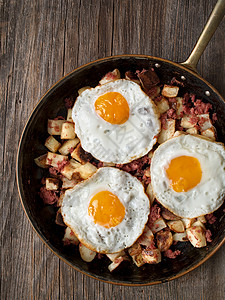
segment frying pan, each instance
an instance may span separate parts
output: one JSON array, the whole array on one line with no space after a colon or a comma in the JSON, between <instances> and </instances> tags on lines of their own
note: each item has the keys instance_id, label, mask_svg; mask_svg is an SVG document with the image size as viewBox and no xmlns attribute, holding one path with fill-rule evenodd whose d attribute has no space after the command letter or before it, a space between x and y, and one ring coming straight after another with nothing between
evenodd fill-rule
<instances>
[{"instance_id":1,"label":"frying pan","mask_svg":"<svg viewBox=\"0 0 225 300\"><path fill-rule=\"evenodd\" d=\"M149 285L168 281L183 275L197 267L209 258L225 241L225 222L224 205L215 212L218 221L209 227L213 235L213 241L206 247L199 249L194 248L190 243L181 243L177 247L183 253L174 260L164 259L160 265L150 265L146 264L140 268L131 263L125 264L110 274L108 270L109 261L106 257L89 263L84 262L80 257L77 249L62 246L62 238L65 230L55 224L56 207L50 206L44 206L38 195L40 180L45 174L45 170L38 168L34 163L34 158L46 153L44 142L47 137L47 119L66 114L63 99L72 96L80 88L87 85L96 86L100 78L113 69L118 68L123 76L126 70L140 70L154 67L162 83L169 83L172 77L185 82L182 92L194 92L198 98L202 98L206 101L212 103L218 119L215 125L219 141L225 143L225 101L215 88L200 76L195 69L200 57L224 15L225 11L225 0L219 0L216 5L196 45L187 60L183 63L179 64L160 58L143 55L123 55L108 57L91 62L74 70L56 83L41 99L35 108L26 124L21 137L17 157L17 181L19 194L23 208L35 231L46 245L60 258L75 269L89 276L103 281L121 285Z\"/></svg>"}]
</instances>

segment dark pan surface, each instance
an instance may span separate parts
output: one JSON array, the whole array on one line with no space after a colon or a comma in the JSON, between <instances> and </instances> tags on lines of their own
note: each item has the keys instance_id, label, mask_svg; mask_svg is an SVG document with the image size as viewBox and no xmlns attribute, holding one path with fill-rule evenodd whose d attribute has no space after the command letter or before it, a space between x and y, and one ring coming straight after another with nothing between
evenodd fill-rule
<instances>
[{"instance_id":1,"label":"dark pan surface","mask_svg":"<svg viewBox=\"0 0 225 300\"><path fill-rule=\"evenodd\" d=\"M176 64L165 60L148 56L125 56L116 56L99 60L86 65L75 70L62 79L51 88L43 97L34 110L25 128L22 136L18 153L17 168L17 179L22 203L25 211L33 227L40 237L50 248L54 253L73 267L78 270L92 277L105 281L117 284L130 285L145 285L158 283L170 280L180 276L186 273L199 265L212 255L222 244L225 239L225 221L224 204L215 214L217 217L217 222L210 226L213 236L213 242L206 247L201 249L193 248L190 243L180 243L175 247L183 253L174 260L165 259L158 265L145 265L140 268L131 263L124 263L121 268L112 273L108 272L108 266L110 262L106 257L100 260L96 259L90 263L84 262L80 257L78 250L71 247L63 247L62 240L64 229L55 224L55 219L56 209L51 206L44 206L38 195L40 184L40 180L46 171L37 167L34 162L34 158L46 153L46 149L43 145L48 135L47 130L47 119L56 117L58 114L65 115L64 98L71 96L77 96L77 90L85 85L93 86L97 85L102 76L116 68L120 70L123 78L126 70L141 70L144 68L155 67L155 63L161 65L155 70L163 83L169 83L174 75L179 81L182 75L186 78L185 82L185 87L180 89L182 94L186 91L193 92L199 97L213 104L214 111L217 112L218 120L215 125L218 133L218 140L225 143L225 104L223 99L214 88L199 76ZM210 92L210 96L205 95L206 90Z\"/></svg>"}]
</instances>

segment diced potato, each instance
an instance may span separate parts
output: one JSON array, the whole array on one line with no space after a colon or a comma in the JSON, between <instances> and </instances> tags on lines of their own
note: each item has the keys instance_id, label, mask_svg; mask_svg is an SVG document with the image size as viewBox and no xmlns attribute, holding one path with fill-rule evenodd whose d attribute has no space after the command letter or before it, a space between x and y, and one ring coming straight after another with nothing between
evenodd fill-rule
<instances>
[{"instance_id":1,"label":"diced potato","mask_svg":"<svg viewBox=\"0 0 225 300\"><path fill-rule=\"evenodd\" d=\"M138 78L133 72L129 71L128 71L126 72L125 73L125 79L132 81L133 81L138 84L140 85L140 82Z\"/></svg>"},{"instance_id":2,"label":"diced potato","mask_svg":"<svg viewBox=\"0 0 225 300\"><path fill-rule=\"evenodd\" d=\"M161 91L159 86L153 86L155 87L151 88L152 89L148 91L148 96L152 99L153 99L159 96L160 92Z\"/></svg>"},{"instance_id":3,"label":"diced potato","mask_svg":"<svg viewBox=\"0 0 225 300\"><path fill-rule=\"evenodd\" d=\"M177 130L176 132L175 130L175 134L174 132L173 137L177 137L185 133L182 131Z\"/></svg>"},{"instance_id":4,"label":"diced potato","mask_svg":"<svg viewBox=\"0 0 225 300\"><path fill-rule=\"evenodd\" d=\"M82 165L78 168L76 170L77 174L78 172L79 174L82 179L86 179L92 175L97 171L97 168L93 165L91 163L87 162L86 164Z\"/></svg>"},{"instance_id":5,"label":"diced potato","mask_svg":"<svg viewBox=\"0 0 225 300\"><path fill-rule=\"evenodd\" d=\"M78 90L78 94L80 95L86 90L92 88L90 86L87 86L83 87Z\"/></svg>"},{"instance_id":6,"label":"diced potato","mask_svg":"<svg viewBox=\"0 0 225 300\"><path fill-rule=\"evenodd\" d=\"M120 73L121 72L117 69L115 69L111 72L109 72L98 82L102 85L108 83L108 82L116 80L121 78Z\"/></svg>"},{"instance_id":7,"label":"diced potato","mask_svg":"<svg viewBox=\"0 0 225 300\"><path fill-rule=\"evenodd\" d=\"M64 155L68 155L71 151L72 152L71 150L76 147L76 146L79 142L79 139L77 138L73 139L71 139L64 142L62 146L58 149L60 153Z\"/></svg>"},{"instance_id":8,"label":"diced potato","mask_svg":"<svg viewBox=\"0 0 225 300\"><path fill-rule=\"evenodd\" d=\"M59 187L59 180L55 178L46 178L46 189L49 190L57 190Z\"/></svg>"},{"instance_id":9,"label":"diced potato","mask_svg":"<svg viewBox=\"0 0 225 300\"><path fill-rule=\"evenodd\" d=\"M138 243L145 246L149 246L151 245L153 240L154 240L154 235L153 233L147 225L146 225L142 234L139 238L138 241Z\"/></svg>"},{"instance_id":10,"label":"diced potato","mask_svg":"<svg viewBox=\"0 0 225 300\"><path fill-rule=\"evenodd\" d=\"M176 113L178 117L179 120L182 116L183 114L183 98L179 97L176 97L177 102L176 105Z\"/></svg>"},{"instance_id":11,"label":"diced potato","mask_svg":"<svg viewBox=\"0 0 225 300\"><path fill-rule=\"evenodd\" d=\"M91 250L85 246L81 243L79 245L79 249L80 255L83 260L87 262L91 262L95 257L96 256L96 252Z\"/></svg>"},{"instance_id":12,"label":"diced potato","mask_svg":"<svg viewBox=\"0 0 225 300\"><path fill-rule=\"evenodd\" d=\"M49 135L61 135L62 125L64 124L65 120L53 120L49 119L48 122L48 128L47 128Z\"/></svg>"},{"instance_id":13,"label":"diced potato","mask_svg":"<svg viewBox=\"0 0 225 300\"><path fill-rule=\"evenodd\" d=\"M61 191L60 194L59 198L57 202L57 206L60 207L62 206L63 199L65 194L65 191Z\"/></svg>"},{"instance_id":14,"label":"diced potato","mask_svg":"<svg viewBox=\"0 0 225 300\"><path fill-rule=\"evenodd\" d=\"M71 154L72 159L73 158L82 164L85 164L87 161L82 158L80 154L81 152L81 147L80 142Z\"/></svg>"},{"instance_id":15,"label":"diced potato","mask_svg":"<svg viewBox=\"0 0 225 300\"><path fill-rule=\"evenodd\" d=\"M152 205L154 201L155 198L154 195L151 183L149 183L146 189L146 193L148 196L150 201L150 205Z\"/></svg>"},{"instance_id":16,"label":"diced potato","mask_svg":"<svg viewBox=\"0 0 225 300\"><path fill-rule=\"evenodd\" d=\"M46 168L50 167L46 164L47 154L43 154L45 155L42 155L34 159L35 162L37 166L41 167L42 168Z\"/></svg>"},{"instance_id":17,"label":"diced potato","mask_svg":"<svg viewBox=\"0 0 225 300\"><path fill-rule=\"evenodd\" d=\"M73 122L72 115L72 108L68 108L67 113L67 121L72 122Z\"/></svg>"},{"instance_id":18,"label":"diced potato","mask_svg":"<svg viewBox=\"0 0 225 300\"><path fill-rule=\"evenodd\" d=\"M216 140L215 132L215 128L213 127L210 128L205 130L201 132L201 136L202 135L209 138L210 139L214 141Z\"/></svg>"},{"instance_id":19,"label":"diced potato","mask_svg":"<svg viewBox=\"0 0 225 300\"><path fill-rule=\"evenodd\" d=\"M177 96L179 89L180 88L176 86L164 85L162 92L162 95L166 97L173 98Z\"/></svg>"},{"instance_id":20,"label":"diced potato","mask_svg":"<svg viewBox=\"0 0 225 300\"><path fill-rule=\"evenodd\" d=\"M75 139L76 134L75 133L74 123L68 122L67 121L62 124L61 137L61 139Z\"/></svg>"},{"instance_id":21,"label":"diced potato","mask_svg":"<svg viewBox=\"0 0 225 300\"><path fill-rule=\"evenodd\" d=\"M57 152L61 145L61 143L60 143L51 135L46 139L45 144L45 146L52 152L54 153Z\"/></svg>"},{"instance_id":22,"label":"diced potato","mask_svg":"<svg viewBox=\"0 0 225 300\"><path fill-rule=\"evenodd\" d=\"M177 233L173 234L173 241L175 242L179 242L177 241L183 242L188 241L186 230L185 232L179 233Z\"/></svg>"},{"instance_id":23,"label":"diced potato","mask_svg":"<svg viewBox=\"0 0 225 300\"><path fill-rule=\"evenodd\" d=\"M204 123L199 127L201 127L200 130L201 131L207 130L208 129L212 127L213 127L209 114L200 114L199 116L198 114L198 118L200 121L204 120Z\"/></svg>"},{"instance_id":24,"label":"diced potato","mask_svg":"<svg viewBox=\"0 0 225 300\"><path fill-rule=\"evenodd\" d=\"M205 226L201 221L198 220L192 224L192 227L196 227L200 226L201 227L205 230L206 229Z\"/></svg>"},{"instance_id":25,"label":"diced potato","mask_svg":"<svg viewBox=\"0 0 225 300\"><path fill-rule=\"evenodd\" d=\"M161 144L167 140L173 137L173 136L175 132L175 120L171 119L172 120L166 120L166 124L165 125L167 129L162 128L160 134L158 138L158 143Z\"/></svg>"},{"instance_id":26,"label":"diced potato","mask_svg":"<svg viewBox=\"0 0 225 300\"><path fill-rule=\"evenodd\" d=\"M136 265L138 267L140 267L146 263L143 261L142 253L139 253L139 254L131 256L133 261Z\"/></svg>"},{"instance_id":27,"label":"diced potato","mask_svg":"<svg viewBox=\"0 0 225 300\"><path fill-rule=\"evenodd\" d=\"M182 222L184 223L185 228L190 228L192 225L196 220L195 218L190 219L188 218L182 218Z\"/></svg>"},{"instance_id":28,"label":"diced potato","mask_svg":"<svg viewBox=\"0 0 225 300\"><path fill-rule=\"evenodd\" d=\"M124 260L124 257L118 257L116 260L111 263L108 267L109 271L111 272L117 268Z\"/></svg>"},{"instance_id":29,"label":"diced potato","mask_svg":"<svg viewBox=\"0 0 225 300\"><path fill-rule=\"evenodd\" d=\"M58 167L60 163L64 162L62 161L67 161L68 159L68 157L63 155L56 154L51 152L49 152L47 153L46 164L54 167Z\"/></svg>"},{"instance_id":30,"label":"diced potato","mask_svg":"<svg viewBox=\"0 0 225 300\"><path fill-rule=\"evenodd\" d=\"M159 218L159 220L158 218L150 228L154 234L159 231L167 227L167 226L164 220L162 219L164 218Z\"/></svg>"},{"instance_id":31,"label":"diced potato","mask_svg":"<svg viewBox=\"0 0 225 300\"><path fill-rule=\"evenodd\" d=\"M188 116L186 115L182 117L181 122L181 126L186 129L192 128L196 125L194 123L190 121L192 119Z\"/></svg>"},{"instance_id":32,"label":"diced potato","mask_svg":"<svg viewBox=\"0 0 225 300\"><path fill-rule=\"evenodd\" d=\"M166 251L170 248L173 242L173 237L171 232L169 231L160 231L156 233L157 246L158 248L161 252Z\"/></svg>"},{"instance_id":33,"label":"diced potato","mask_svg":"<svg viewBox=\"0 0 225 300\"><path fill-rule=\"evenodd\" d=\"M172 231L179 233L181 233L185 231L184 225L182 221L180 220L176 220L178 221L171 221L167 222L167 224Z\"/></svg>"},{"instance_id":34,"label":"diced potato","mask_svg":"<svg viewBox=\"0 0 225 300\"><path fill-rule=\"evenodd\" d=\"M151 159L153 157L154 151L152 150L148 152L148 157Z\"/></svg>"},{"instance_id":35,"label":"diced potato","mask_svg":"<svg viewBox=\"0 0 225 300\"><path fill-rule=\"evenodd\" d=\"M145 263L152 264L156 264L160 262L161 262L161 253L159 249L148 250L144 249L143 248L142 254L143 260Z\"/></svg>"},{"instance_id":36,"label":"diced potato","mask_svg":"<svg viewBox=\"0 0 225 300\"><path fill-rule=\"evenodd\" d=\"M188 239L194 247L201 248L206 246L206 240L205 233L204 229L200 226L193 226L195 227L191 227L186 230L187 231L187 235Z\"/></svg>"},{"instance_id":37,"label":"diced potato","mask_svg":"<svg viewBox=\"0 0 225 300\"><path fill-rule=\"evenodd\" d=\"M69 160L69 164L68 162L63 169L62 168L61 174L67 178L67 179L71 180L73 176L73 175L76 171L77 170Z\"/></svg>"},{"instance_id":38,"label":"diced potato","mask_svg":"<svg viewBox=\"0 0 225 300\"><path fill-rule=\"evenodd\" d=\"M155 101L155 105L156 104L160 114L162 114L166 112L170 107L169 106L168 100L164 98L163 98L159 101Z\"/></svg>"},{"instance_id":39,"label":"diced potato","mask_svg":"<svg viewBox=\"0 0 225 300\"><path fill-rule=\"evenodd\" d=\"M73 232L68 226L65 230L65 233L63 238L63 242L69 244L73 244L78 245L79 243L79 241Z\"/></svg>"},{"instance_id":40,"label":"diced potato","mask_svg":"<svg viewBox=\"0 0 225 300\"><path fill-rule=\"evenodd\" d=\"M190 134L198 134L198 131L196 127L193 127L186 130L186 132Z\"/></svg>"},{"instance_id":41,"label":"diced potato","mask_svg":"<svg viewBox=\"0 0 225 300\"><path fill-rule=\"evenodd\" d=\"M109 253L105 255L112 261L115 261L115 259L121 256L121 257L126 255L125 251L123 249L122 251L115 253Z\"/></svg>"},{"instance_id":42,"label":"diced potato","mask_svg":"<svg viewBox=\"0 0 225 300\"><path fill-rule=\"evenodd\" d=\"M162 217L167 220L174 221L182 219L178 216L174 214L164 207L162 207Z\"/></svg>"},{"instance_id":43,"label":"diced potato","mask_svg":"<svg viewBox=\"0 0 225 300\"><path fill-rule=\"evenodd\" d=\"M75 160L74 159L70 159L70 163L73 167L74 168L76 169L80 167L81 166L83 165L81 164Z\"/></svg>"},{"instance_id":44,"label":"diced potato","mask_svg":"<svg viewBox=\"0 0 225 300\"><path fill-rule=\"evenodd\" d=\"M78 180L72 177L72 179L70 180L65 177L62 177L62 188L65 189L73 188L78 182Z\"/></svg>"},{"instance_id":45,"label":"diced potato","mask_svg":"<svg viewBox=\"0 0 225 300\"><path fill-rule=\"evenodd\" d=\"M135 242L128 250L129 255L131 256L135 256L141 253L142 251L142 249L139 243L137 242Z\"/></svg>"},{"instance_id":46,"label":"diced potato","mask_svg":"<svg viewBox=\"0 0 225 300\"><path fill-rule=\"evenodd\" d=\"M197 220L203 223L203 224L207 222L207 221L204 215L197 217Z\"/></svg>"},{"instance_id":47,"label":"diced potato","mask_svg":"<svg viewBox=\"0 0 225 300\"><path fill-rule=\"evenodd\" d=\"M116 164L112 163L103 162L103 167L114 167L115 165Z\"/></svg>"}]
</instances>

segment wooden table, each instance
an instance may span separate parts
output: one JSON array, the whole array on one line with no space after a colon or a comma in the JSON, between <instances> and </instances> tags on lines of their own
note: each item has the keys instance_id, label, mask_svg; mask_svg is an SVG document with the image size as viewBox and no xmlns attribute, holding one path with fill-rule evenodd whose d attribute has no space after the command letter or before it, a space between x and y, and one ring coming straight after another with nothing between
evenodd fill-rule
<instances>
[{"instance_id":1,"label":"wooden table","mask_svg":"<svg viewBox=\"0 0 225 300\"><path fill-rule=\"evenodd\" d=\"M39 239L26 218L19 200L15 176L16 152L20 135L28 117L39 99L52 84L76 67L95 59L118 54L148 54L176 61L184 61L191 50L217 0L166 0L132 0L38 0L34 1L24 0L1 0L1 85L0 134L1 214L0 220L1 242L1 275L0 298L12 300L17 299L157 299L225 299L225 245L208 261L192 272L174 281L155 286L143 287L122 287L100 282L78 273L56 257ZM225 22L223 22L216 32L201 59L198 68L203 77L218 89L225 98Z\"/></svg>"}]
</instances>

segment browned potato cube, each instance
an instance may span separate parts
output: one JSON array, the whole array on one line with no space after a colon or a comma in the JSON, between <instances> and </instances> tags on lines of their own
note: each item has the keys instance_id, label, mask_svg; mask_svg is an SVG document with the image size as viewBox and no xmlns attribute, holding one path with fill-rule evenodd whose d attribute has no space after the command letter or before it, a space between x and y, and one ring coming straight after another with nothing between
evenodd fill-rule
<instances>
[{"instance_id":1,"label":"browned potato cube","mask_svg":"<svg viewBox=\"0 0 225 300\"><path fill-rule=\"evenodd\" d=\"M83 260L87 262L91 262L95 257L96 256L96 252L93 251L88 248L82 244L80 243L79 245L79 249L80 255Z\"/></svg>"},{"instance_id":2,"label":"browned potato cube","mask_svg":"<svg viewBox=\"0 0 225 300\"><path fill-rule=\"evenodd\" d=\"M179 97L176 97L177 102L176 105L176 113L178 117L179 120L182 116L183 114L183 98Z\"/></svg>"},{"instance_id":3,"label":"browned potato cube","mask_svg":"<svg viewBox=\"0 0 225 300\"><path fill-rule=\"evenodd\" d=\"M152 205L154 201L155 198L154 195L151 183L149 183L146 189L146 193L148 196L150 201L150 205Z\"/></svg>"},{"instance_id":4,"label":"browned potato cube","mask_svg":"<svg viewBox=\"0 0 225 300\"><path fill-rule=\"evenodd\" d=\"M145 264L144 259L143 261L142 253L139 253L139 254L131 256L133 261L136 265L138 267L140 267Z\"/></svg>"},{"instance_id":5,"label":"browned potato cube","mask_svg":"<svg viewBox=\"0 0 225 300\"><path fill-rule=\"evenodd\" d=\"M84 151L81 146L80 144L80 142L71 154L72 159L73 158L82 164L85 164L87 161L85 154L83 153Z\"/></svg>"},{"instance_id":6,"label":"browned potato cube","mask_svg":"<svg viewBox=\"0 0 225 300\"><path fill-rule=\"evenodd\" d=\"M79 139L77 138L73 139L71 139L64 142L63 144L58 150L61 154L66 155L67 155L72 152L72 151L76 146L79 142Z\"/></svg>"},{"instance_id":7,"label":"browned potato cube","mask_svg":"<svg viewBox=\"0 0 225 300\"><path fill-rule=\"evenodd\" d=\"M77 172L79 173L81 178L84 179L86 179L92 175L97 171L97 168L89 162L85 164L80 166L80 167L76 169L76 173Z\"/></svg>"},{"instance_id":8,"label":"browned potato cube","mask_svg":"<svg viewBox=\"0 0 225 300\"><path fill-rule=\"evenodd\" d=\"M67 163L63 169L62 168L61 174L67 178L69 180L71 180L73 176L73 175L76 171L76 170L70 162L68 163Z\"/></svg>"},{"instance_id":9,"label":"browned potato cube","mask_svg":"<svg viewBox=\"0 0 225 300\"><path fill-rule=\"evenodd\" d=\"M196 124L192 122L190 117L186 115L182 117L181 122L181 126L186 129L193 128L195 125Z\"/></svg>"},{"instance_id":10,"label":"browned potato cube","mask_svg":"<svg viewBox=\"0 0 225 300\"><path fill-rule=\"evenodd\" d=\"M62 126L65 121L66 120L50 120L49 118L48 123L48 129L47 127L49 135L61 135Z\"/></svg>"},{"instance_id":11,"label":"browned potato cube","mask_svg":"<svg viewBox=\"0 0 225 300\"><path fill-rule=\"evenodd\" d=\"M167 222L168 227L173 231L179 233L181 233L185 231L184 225L182 221L180 220L176 220L178 221L171 221Z\"/></svg>"},{"instance_id":12,"label":"browned potato cube","mask_svg":"<svg viewBox=\"0 0 225 300\"><path fill-rule=\"evenodd\" d=\"M78 181L77 179L72 177L71 180L67 179L66 177L62 177L62 188L65 189L73 188L78 182Z\"/></svg>"},{"instance_id":13,"label":"browned potato cube","mask_svg":"<svg viewBox=\"0 0 225 300\"><path fill-rule=\"evenodd\" d=\"M168 100L164 98L163 97L160 101L156 100L155 103L156 104L160 114L162 114L166 112L170 107L169 106Z\"/></svg>"},{"instance_id":14,"label":"browned potato cube","mask_svg":"<svg viewBox=\"0 0 225 300\"><path fill-rule=\"evenodd\" d=\"M57 190L59 187L59 180L55 178L46 178L46 189L49 190Z\"/></svg>"},{"instance_id":15,"label":"browned potato cube","mask_svg":"<svg viewBox=\"0 0 225 300\"><path fill-rule=\"evenodd\" d=\"M190 134L198 134L198 131L196 127L193 127L186 130L186 132Z\"/></svg>"},{"instance_id":16,"label":"browned potato cube","mask_svg":"<svg viewBox=\"0 0 225 300\"><path fill-rule=\"evenodd\" d=\"M197 220L201 222L202 223L206 223L207 221L204 215L202 216L197 217Z\"/></svg>"},{"instance_id":17,"label":"browned potato cube","mask_svg":"<svg viewBox=\"0 0 225 300\"><path fill-rule=\"evenodd\" d=\"M177 216L164 207L162 207L162 216L164 219L173 221L180 220L180 218L181 217Z\"/></svg>"},{"instance_id":18,"label":"browned potato cube","mask_svg":"<svg viewBox=\"0 0 225 300\"><path fill-rule=\"evenodd\" d=\"M101 86L102 85L108 83L108 82L116 80L121 78L120 73L118 69L114 69L112 72L108 72L99 82Z\"/></svg>"},{"instance_id":19,"label":"browned potato cube","mask_svg":"<svg viewBox=\"0 0 225 300\"><path fill-rule=\"evenodd\" d=\"M173 98L177 96L179 89L180 88L176 86L164 85L162 92L162 95L169 98Z\"/></svg>"},{"instance_id":20,"label":"browned potato cube","mask_svg":"<svg viewBox=\"0 0 225 300\"><path fill-rule=\"evenodd\" d=\"M147 225L146 225L142 234L139 238L138 241L139 244L146 246L151 246L152 242L154 239L154 235L153 233Z\"/></svg>"},{"instance_id":21,"label":"browned potato cube","mask_svg":"<svg viewBox=\"0 0 225 300\"><path fill-rule=\"evenodd\" d=\"M63 242L66 244L73 244L78 245L79 243L79 241L73 232L68 226L65 230L65 233L63 238Z\"/></svg>"},{"instance_id":22,"label":"browned potato cube","mask_svg":"<svg viewBox=\"0 0 225 300\"><path fill-rule=\"evenodd\" d=\"M205 230L206 229L205 226L201 221L198 220L192 224L192 227L196 227L199 226L203 228Z\"/></svg>"},{"instance_id":23,"label":"browned potato cube","mask_svg":"<svg viewBox=\"0 0 225 300\"><path fill-rule=\"evenodd\" d=\"M74 123L68 122L67 121L62 124L61 137L61 139L75 139L76 134L75 133Z\"/></svg>"},{"instance_id":24,"label":"browned potato cube","mask_svg":"<svg viewBox=\"0 0 225 300\"><path fill-rule=\"evenodd\" d=\"M135 242L128 250L128 252L130 256L134 256L140 254L142 251L142 249L139 243Z\"/></svg>"},{"instance_id":25,"label":"browned potato cube","mask_svg":"<svg viewBox=\"0 0 225 300\"><path fill-rule=\"evenodd\" d=\"M57 154L50 152L47 153L46 164L54 167L58 167L63 161L67 161L69 157L62 155Z\"/></svg>"},{"instance_id":26,"label":"browned potato cube","mask_svg":"<svg viewBox=\"0 0 225 300\"><path fill-rule=\"evenodd\" d=\"M201 248L206 246L206 240L205 233L204 229L200 226L195 226L193 227L187 228L187 235L188 239L194 247Z\"/></svg>"},{"instance_id":27,"label":"browned potato cube","mask_svg":"<svg viewBox=\"0 0 225 300\"><path fill-rule=\"evenodd\" d=\"M173 241L175 242L179 242L177 241L183 242L188 241L187 235L186 231L182 233L175 233L173 236Z\"/></svg>"},{"instance_id":28,"label":"browned potato cube","mask_svg":"<svg viewBox=\"0 0 225 300\"><path fill-rule=\"evenodd\" d=\"M173 136L175 132L175 120L171 119L172 120L166 120L166 125L165 123L166 129L162 128L160 134L158 138L158 143L161 144L167 140L173 137Z\"/></svg>"},{"instance_id":29,"label":"browned potato cube","mask_svg":"<svg viewBox=\"0 0 225 300\"><path fill-rule=\"evenodd\" d=\"M200 130L201 131L207 130L208 129L212 127L213 127L212 122L210 118L209 114L201 114L197 116L199 117L198 118L201 123Z\"/></svg>"},{"instance_id":30,"label":"browned potato cube","mask_svg":"<svg viewBox=\"0 0 225 300\"><path fill-rule=\"evenodd\" d=\"M160 262L161 262L161 253L159 249L148 250L144 249L143 248L142 254L143 260L145 263L152 264L156 264Z\"/></svg>"},{"instance_id":31,"label":"browned potato cube","mask_svg":"<svg viewBox=\"0 0 225 300\"><path fill-rule=\"evenodd\" d=\"M73 122L72 115L72 108L68 108L67 113L67 121L72 122Z\"/></svg>"},{"instance_id":32,"label":"browned potato cube","mask_svg":"<svg viewBox=\"0 0 225 300\"><path fill-rule=\"evenodd\" d=\"M112 272L114 270L125 260L124 257L119 257L115 259L116 260L112 262L108 267L109 271Z\"/></svg>"},{"instance_id":33,"label":"browned potato cube","mask_svg":"<svg viewBox=\"0 0 225 300\"><path fill-rule=\"evenodd\" d=\"M63 199L65 194L65 191L61 191L60 194L59 198L57 202L57 206L60 207L62 206Z\"/></svg>"},{"instance_id":34,"label":"browned potato cube","mask_svg":"<svg viewBox=\"0 0 225 300\"><path fill-rule=\"evenodd\" d=\"M171 232L169 231L161 231L156 234L157 244L158 248L161 252L166 251L170 248L173 242L173 237Z\"/></svg>"},{"instance_id":35,"label":"browned potato cube","mask_svg":"<svg viewBox=\"0 0 225 300\"><path fill-rule=\"evenodd\" d=\"M164 220L162 219L164 218L159 218L159 220L158 218L150 228L154 234L159 231L167 227L167 226Z\"/></svg>"},{"instance_id":36,"label":"browned potato cube","mask_svg":"<svg viewBox=\"0 0 225 300\"><path fill-rule=\"evenodd\" d=\"M115 261L115 259L121 256L122 256L122 257L126 255L125 251L123 249L122 251L115 253L109 253L105 255L112 261Z\"/></svg>"},{"instance_id":37,"label":"browned potato cube","mask_svg":"<svg viewBox=\"0 0 225 300\"><path fill-rule=\"evenodd\" d=\"M214 141L216 140L215 129L216 128L212 127L210 128L209 128L201 132L201 136L202 135Z\"/></svg>"},{"instance_id":38,"label":"browned potato cube","mask_svg":"<svg viewBox=\"0 0 225 300\"><path fill-rule=\"evenodd\" d=\"M46 168L50 167L46 164L47 154L43 154L45 155L42 155L34 159L35 162L37 166L41 167L42 168Z\"/></svg>"},{"instance_id":39,"label":"browned potato cube","mask_svg":"<svg viewBox=\"0 0 225 300\"><path fill-rule=\"evenodd\" d=\"M192 225L196 220L195 218L190 219L188 218L182 218L182 222L184 223L185 228L190 228Z\"/></svg>"},{"instance_id":40,"label":"browned potato cube","mask_svg":"<svg viewBox=\"0 0 225 300\"><path fill-rule=\"evenodd\" d=\"M45 144L45 146L52 152L54 153L57 152L61 145L61 143L60 143L51 135L46 139Z\"/></svg>"},{"instance_id":41,"label":"browned potato cube","mask_svg":"<svg viewBox=\"0 0 225 300\"><path fill-rule=\"evenodd\" d=\"M80 95L86 90L92 88L90 86L87 86L83 87L78 90L78 94Z\"/></svg>"}]
</instances>

